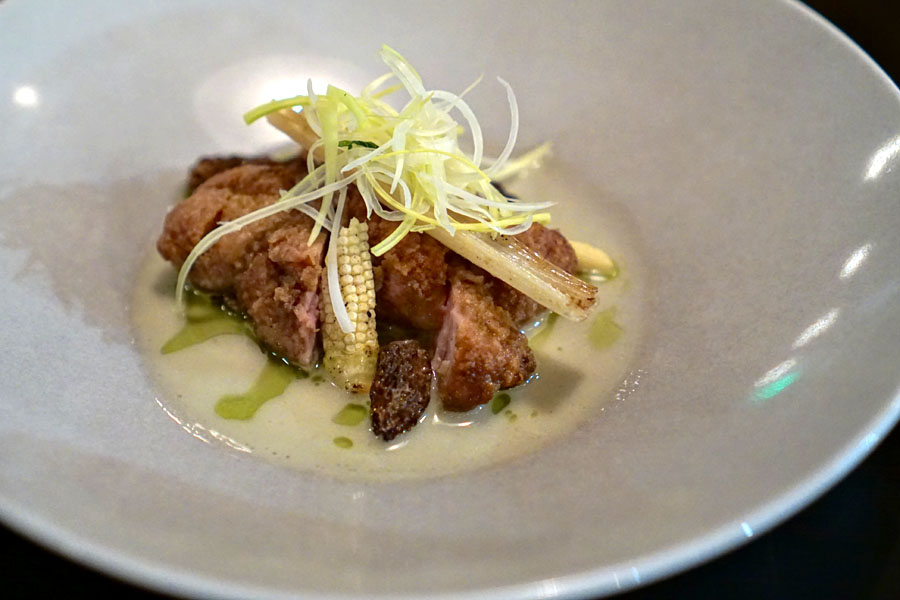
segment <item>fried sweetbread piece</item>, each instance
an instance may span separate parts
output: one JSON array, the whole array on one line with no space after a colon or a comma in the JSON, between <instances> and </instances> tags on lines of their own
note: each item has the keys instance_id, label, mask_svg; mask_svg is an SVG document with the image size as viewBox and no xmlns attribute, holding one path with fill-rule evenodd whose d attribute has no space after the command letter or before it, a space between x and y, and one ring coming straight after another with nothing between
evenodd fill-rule
<instances>
[{"instance_id":1,"label":"fried sweetbread piece","mask_svg":"<svg viewBox=\"0 0 900 600\"><path fill-rule=\"evenodd\" d=\"M452 411L467 411L489 401L497 391L524 383L534 372L536 365L532 350L507 311L495 303L485 282L485 276L463 267L452 270L450 294L443 324L438 334L432 366L437 378L437 387L444 409Z\"/></svg>"},{"instance_id":2,"label":"fried sweetbread piece","mask_svg":"<svg viewBox=\"0 0 900 600\"><path fill-rule=\"evenodd\" d=\"M318 280L322 270L326 235L320 235L310 246L307 242L314 222L295 210L274 215L226 236L205 252L194 265L190 274L191 284L204 291L224 295L228 304L247 314L260 341L290 361L302 366L312 366L317 359L316 336L318 320ZM220 222L234 219L278 200L281 190L290 189L305 173L305 168L297 162L274 165L242 165L211 176L167 215L163 231L157 243L160 254L179 268L193 247Z\"/></svg>"},{"instance_id":3,"label":"fried sweetbread piece","mask_svg":"<svg viewBox=\"0 0 900 600\"><path fill-rule=\"evenodd\" d=\"M313 264L299 270L291 269L269 259L265 253L254 254L247 269L237 276L235 294L239 309L249 317L255 334L260 341L277 354L301 366L312 367L318 358L316 335L320 318L318 289L314 282L311 287L309 281L323 270Z\"/></svg>"},{"instance_id":4,"label":"fried sweetbread piece","mask_svg":"<svg viewBox=\"0 0 900 600\"><path fill-rule=\"evenodd\" d=\"M236 167L247 164L274 166L284 165L290 162L304 161L298 166L302 169L305 164L305 157L300 157L287 161L278 161L270 157L262 155L256 156L232 155L203 156L195 162L190 169L186 187L187 194L191 193L205 181L218 174Z\"/></svg>"},{"instance_id":5,"label":"fried sweetbread piece","mask_svg":"<svg viewBox=\"0 0 900 600\"><path fill-rule=\"evenodd\" d=\"M435 331L440 327L443 321L445 305L448 293L446 256L448 249L432 238L422 233L410 233L382 257L378 264L381 271L380 287L378 291L379 313L387 321L399 322L418 329Z\"/></svg>"},{"instance_id":6,"label":"fried sweetbread piece","mask_svg":"<svg viewBox=\"0 0 900 600\"><path fill-rule=\"evenodd\" d=\"M195 245L221 222L229 221L274 202L279 198L279 191L291 188L305 173L305 168L293 163L282 165L243 165L215 175L199 186L193 194L176 205L166 216L163 231L157 242L157 248L161 255L179 268ZM191 270L191 282L202 290L215 293L226 293L233 289L236 275L246 269L250 256L266 249L268 234L281 227L311 221L307 216L295 211L277 214L249 225L223 238L201 256Z\"/></svg>"},{"instance_id":7,"label":"fried sweetbread piece","mask_svg":"<svg viewBox=\"0 0 900 600\"><path fill-rule=\"evenodd\" d=\"M380 348L375 375L370 391L371 420L373 433L387 442L415 426L423 414L429 402L431 385L433 379L428 354L423 346L415 340L394 341Z\"/></svg>"}]
</instances>

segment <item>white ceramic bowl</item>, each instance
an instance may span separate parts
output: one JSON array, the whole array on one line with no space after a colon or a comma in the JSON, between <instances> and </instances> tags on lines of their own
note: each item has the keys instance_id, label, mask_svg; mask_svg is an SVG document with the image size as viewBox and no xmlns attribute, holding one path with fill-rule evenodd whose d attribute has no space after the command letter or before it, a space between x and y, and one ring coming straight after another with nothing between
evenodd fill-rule
<instances>
[{"instance_id":1,"label":"white ceramic bowl","mask_svg":"<svg viewBox=\"0 0 900 600\"><path fill-rule=\"evenodd\" d=\"M900 411L900 94L878 68L840 33L799 4L770 1L521 3L281 2L31 3L17 0L0 5L0 345L0 514L6 523L80 561L164 591L220 597L443 596L528 598L607 593L668 575L736 546L798 510L851 469L893 425ZM512 81L522 108L522 149L549 138L556 146L556 161L591 198L575 209L608 214L632 243L631 263L646 277L646 334L631 367L641 385L574 432L525 458L451 477L391 484L357 483L285 469L193 439L161 411L130 329L129 306L135 275L190 162L203 153L261 149L276 140L262 128L246 129L237 116L262 95L276 96L311 75L354 87L379 71L374 52L385 41L401 49L437 86L460 90L480 72ZM477 103L502 106L502 88L486 83ZM506 118L486 125L487 138L505 140Z\"/></svg>"}]
</instances>

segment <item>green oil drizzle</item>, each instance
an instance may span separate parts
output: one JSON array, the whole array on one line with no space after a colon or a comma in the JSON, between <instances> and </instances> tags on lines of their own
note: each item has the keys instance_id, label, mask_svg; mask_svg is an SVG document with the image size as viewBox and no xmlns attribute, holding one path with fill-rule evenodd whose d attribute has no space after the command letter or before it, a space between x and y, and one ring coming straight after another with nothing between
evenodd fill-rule
<instances>
[{"instance_id":1,"label":"green oil drizzle","mask_svg":"<svg viewBox=\"0 0 900 600\"><path fill-rule=\"evenodd\" d=\"M361 423L368 415L368 409L364 406L360 404L348 403L332 418L332 422L339 425L348 426L355 426Z\"/></svg>"},{"instance_id":2,"label":"green oil drizzle","mask_svg":"<svg viewBox=\"0 0 900 600\"><path fill-rule=\"evenodd\" d=\"M491 411L494 415L498 414L502 411L509 405L511 401L511 396L507 393L501 393L494 396L490 403Z\"/></svg>"},{"instance_id":3,"label":"green oil drizzle","mask_svg":"<svg viewBox=\"0 0 900 600\"><path fill-rule=\"evenodd\" d=\"M290 383L299 377L305 377L305 373L300 372L294 367L274 358L270 358L253 385L248 391L242 394L229 394L220 398L215 407L215 413L226 419L243 420L250 419L265 402L282 394Z\"/></svg>"},{"instance_id":4,"label":"green oil drizzle","mask_svg":"<svg viewBox=\"0 0 900 600\"><path fill-rule=\"evenodd\" d=\"M346 437L340 436L342 437L335 437L332 442L337 446L341 448L347 449L352 448L353 444L352 440Z\"/></svg>"},{"instance_id":5,"label":"green oil drizzle","mask_svg":"<svg viewBox=\"0 0 900 600\"><path fill-rule=\"evenodd\" d=\"M214 305L209 297L195 293L187 294L186 323L182 328L161 347L162 354L168 354L179 351L220 335L235 334L253 335L246 320L225 310L219 306Z\"/></svg>"},{"instance_id":6,"label":"green oil drizzle","mask_svg":"<svg viewBox=\"0 0 900 600\"><path fill-rule=\"evenodd\" d=\"M596 315L591 325L589 333L589 339L593 346L598 349L606 349L614 345L618 340L623 332L622 327L615 322L616 307L610 307Z\"/></svg>"}]
</instances>

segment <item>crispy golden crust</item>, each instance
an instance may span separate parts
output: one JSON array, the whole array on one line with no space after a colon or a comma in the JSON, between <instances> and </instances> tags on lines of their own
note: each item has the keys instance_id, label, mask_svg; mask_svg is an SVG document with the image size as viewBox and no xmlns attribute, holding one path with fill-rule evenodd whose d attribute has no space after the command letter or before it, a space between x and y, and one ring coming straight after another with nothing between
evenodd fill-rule
<instances>
[{"instance_id":1,"label":"crispy golden crust","mask_svg":"<svg viewBox=\"0 0 900 600\"><path fill-rule=\"evenodd\" d=\"M296 210L270 216L224 237L201 256L191 269L190 280L198 289L233 297L239 309L247 313L261 342L293 362L309 367L317 359L316 336L318 317L318 280L322 270L325 236L321 235L309 246L307 241L312 228L312 220ZM179 268L193 247L222 221L228 221L270 204L279 198L281 190L290 189L305 173L303 166L295 162L282 164L244 164L215 174L198 186L194 193L176 206L167 216L157 247L163 257Z\"/></svg>"},{"instance_id":2,"label":"crispy golden crust","mask_svg":"<svg viewBox=\"0 0 900 600\"><path fill-rule=\"evenodd\" d=\"M316 286L308 287L302 280L321 272L321 267L310 266L302 270L299 278L268 258L264 253L254 254L247 268L236 279L235 296L241 309L250 317L254 331L259 340L276 353L299 365L310 366L317 360L316 335L319 321L318 294Z\"/></svg>"},{"instance_id":3,"label":"crispy golden crust","mask_svg":"<svg viewBox=\"0 0 900 600\"><path fill-rule=\"evenodd\" d=\"M295 164L274 166L244 165L217 174L200 185L193 194L174 207L166 217L163 231L157 242L157 248L161 255L179 268L195 245L221 222L231 220L274 202L279 196L279 191L290 188L305 172ZM235 276L246 268L249 256L265 249L267 233L284 226L308 222L308 217L296 212L278 214L250 225L225 237L201 256L191 269L191 281L196 287L210 292L225 293L233 288Z\"/></svg>"},{"instance_id":4,"label":"crispy golden crust","mask_svg":"<svg viewBox=\"0 0 900 600\"><path fill-rule=\"evenodd\" d=\"M289 163L282 161L276 161L266 156L253 156L229 155L227 156L213 156L201 157L190 169L186 187L188 195L207 180L218 174L236 167L248 164L270 166L281 166ZM298 166L302 169L306 159L300 158L290 162L298 162Z\"/></svg>"},{"instance_id":5,"label":"crispy golden crust","mask_svg":"<svg viewBox=\"0 0 900 600\"><path fill-rule=\"evenodd\" d=\"M535 370L536 362L527 341L505 309L495 304L485 284L484 276L463 267L455 270L451 276L451 290L444 323L438 335L432 367L437 377L437 388L445 409L453 411L466 411L490 401L496 391L524 383Z\"/></svg>"}]
</instances>

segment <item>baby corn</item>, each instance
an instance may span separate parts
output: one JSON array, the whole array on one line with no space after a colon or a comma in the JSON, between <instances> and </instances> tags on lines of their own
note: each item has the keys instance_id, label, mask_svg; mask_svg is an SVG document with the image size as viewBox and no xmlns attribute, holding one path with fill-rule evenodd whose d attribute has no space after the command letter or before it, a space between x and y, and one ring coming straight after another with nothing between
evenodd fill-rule
<instances>
[{"instance_id":1,"label":"baby corn","mask_svg":"<svg viewBox=\"0 0 900 600\"><path fill-rule=\"evenodd\" d=\"M322 275L321 298L323 313L322 338L324 351L323 366L337 384L348 391L361 393L368 392L375 373L378 353L378 344L376 330L374 277L368 242L368 225L353 218L347 227L340 228L336 251L340 288L344 304L354 329L351 333L344 333L337 322L333 310L326 277Z\"/></svg>"}]
</instances>

